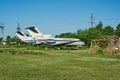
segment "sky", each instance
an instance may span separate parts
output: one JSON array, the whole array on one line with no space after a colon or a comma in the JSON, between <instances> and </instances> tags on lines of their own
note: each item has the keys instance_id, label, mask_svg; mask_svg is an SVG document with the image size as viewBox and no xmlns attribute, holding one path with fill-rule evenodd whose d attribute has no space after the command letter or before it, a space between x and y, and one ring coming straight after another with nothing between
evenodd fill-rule
<instances>
[{"instance_id":1,"label":"sky","mask_svg":"<svg viewBox=\"0 0 120 80\"><path fill-rule=\"evenodd\" d=\"M109 25L113 27L115 30L116 26L120 23L120 0L0 0L0 24L3 23L4 23L5 28L4 30L5 36L9 35L12 36L16 36L15 33L17 29L15 29L19 26L17 25L19 22L20 26L22 32L28 33L26 29L25 28L32 26L34 26L38 28L42 33L47 34L52 34L53 36L58 35L62 33L71 32L75 32L79 29L83 29L82 30L90 28L90 17L92 13L94 17L94 26L96 25L101 21L103 22L104 26L108 26Z\"/></svg>"}]
</instances>

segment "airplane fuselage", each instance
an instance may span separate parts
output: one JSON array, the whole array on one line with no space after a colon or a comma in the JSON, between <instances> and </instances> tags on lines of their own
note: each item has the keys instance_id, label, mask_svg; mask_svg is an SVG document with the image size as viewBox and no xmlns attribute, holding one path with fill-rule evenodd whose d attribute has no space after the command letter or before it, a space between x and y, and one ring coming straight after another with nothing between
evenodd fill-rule
<instances>
[{"instance_id":1,"label":"airplane fuselage","mask_svg":"<svg viewBox=\"0 0 120 80\"><path fill-rule=\"evenodd\" d=\"M27 37L23 32L16 32L17 36L24 42L32 44L46 44L54 46L59 46L64 45L73 46L71 45L76 46L80 46L85 45L84 42L80 41L79 39L73 38L55 38L51 36L53 35L46 34L42 34L37 28L33 27L30 27L26 28L31 35L31 37Z\"/></svg>"}]
</instances>

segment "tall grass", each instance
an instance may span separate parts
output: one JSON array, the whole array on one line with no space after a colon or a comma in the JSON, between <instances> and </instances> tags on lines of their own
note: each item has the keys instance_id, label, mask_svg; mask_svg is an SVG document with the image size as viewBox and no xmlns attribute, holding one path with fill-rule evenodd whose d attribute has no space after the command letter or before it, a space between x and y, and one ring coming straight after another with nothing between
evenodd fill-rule
<instances>
[{"instance_id":1,"label":"tall grass","mask_svg":"<svg viewBox=\"0 0 120 80\"><path fill-rule=\"evenodd\" d=\"M2 49L3 51L1 55L0 53L0 80L119 80L120 78L120 58L118 58L108 55L110 56L105 55L93 54L90 53L86 50L51 50L45 51L37 50L33 50L21 49L23 50L17 49L13 49L14 52L17 52L13 55L10 53L13 51L8 50L10 55L6 55L5 51ZM24 52L21 54L19 53Z\"/></svg>"}]
</instances>

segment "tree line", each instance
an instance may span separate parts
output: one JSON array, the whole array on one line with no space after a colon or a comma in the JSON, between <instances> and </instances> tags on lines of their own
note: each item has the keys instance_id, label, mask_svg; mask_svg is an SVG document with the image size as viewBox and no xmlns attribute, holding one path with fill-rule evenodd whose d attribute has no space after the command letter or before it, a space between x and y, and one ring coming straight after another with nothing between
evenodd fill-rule
<instances>
[{"instance_id":1,"label":"tree line","mask_svg":"<svg viewBox=\"0 0 120 80\"><path fill-rule=\"evenodd\" d=\"M89 47L91 42L91 40L96 39L101 39L101 38L113 35L115 35L119 37L120 37L120 24L117 25L115 29L111 26L107 25L109 26L103 26L103 23L100 21L95 27L91 27L87 29L84 30L80 29L79 29L75 32L71 32L61 33L60 35L56 35L55 37L66 38L76 38L80 39L80 40L85 42L86 46ZM20 44L25 44L17 37L16 36L12 38L12 37L8 35L6 38L6 44L8 45L13 44L17 44L15 43ZM0 38L0 43L2 40L2 38Z\"/></svg>"},{"instance_id":2,"label":"tree line","mask_svg":"<svg viewBox=\"0 0 120 80\"><path fill-rule=\"evenodd\" d=\"M91 43L91 40L95 39L99 39L109 36L115 35L119 37L120 37L120 24L117 25L115 30L112 26L107 25L109 26L103 26L103 23L100 21L95 27L91 27L87 29L83 30L82 29L78 29L77 31L73 33L71 32L63 33L59 35L56 35L56 37L67 38L78 38L83 41L85 42L86 46L88 46L89 47Z\"/></svg>"}]
</instances>

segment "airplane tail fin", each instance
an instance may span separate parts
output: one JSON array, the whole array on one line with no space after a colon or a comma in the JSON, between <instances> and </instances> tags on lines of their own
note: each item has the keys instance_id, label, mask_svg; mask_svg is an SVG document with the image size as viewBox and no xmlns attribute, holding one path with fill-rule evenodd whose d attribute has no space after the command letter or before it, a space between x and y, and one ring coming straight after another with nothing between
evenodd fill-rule
<instances>
[{"instance_id":1,"label":"airplane tail fin","mask_svg":"<svg viewBox=\"0 0 120 80\"><path fill-rule=\"evenodd\" d=\"M19 39L23 40L27 37L23 32L19 31L15 33L17 34L15 35L17 35Z\"/></svg>"},{"instance_id":2,"label":"airplane tail fin","mask_svg":"<svg viewBox=\"0 0 120 80\"><path fill-rule=\"evenodd\" d=\"M27 36L22 32L18 31L17 33L16 31L16 35L17 35L19 39L22 39L20 40L26 43L35 43L36 42L33 37L29 37Z\"/></svg>"},{"instance_id":3,"label":"airplane tail fin","mask_svg":"<svg viewBox=\"0 0 120 80\"><path fill-rule=\"evenodd\" d=\"M40 37L38 38L48 38L52 37L52 35L44 34L43 34L35 27L29 27L27 28L26 28L31 35L32 37L36 38Z\"/></svg>"},{"instance_id":4,"label":"airplane tail fin","mask_svg":"<svg viewBox=\"0 0 120 80\"><path fill-rule=\"evenodd\" d=\"M34 37L39 37L43 35L37 28L33 27L30 27L26 28L33 38Z\"/></svg>"}]
</instances>

